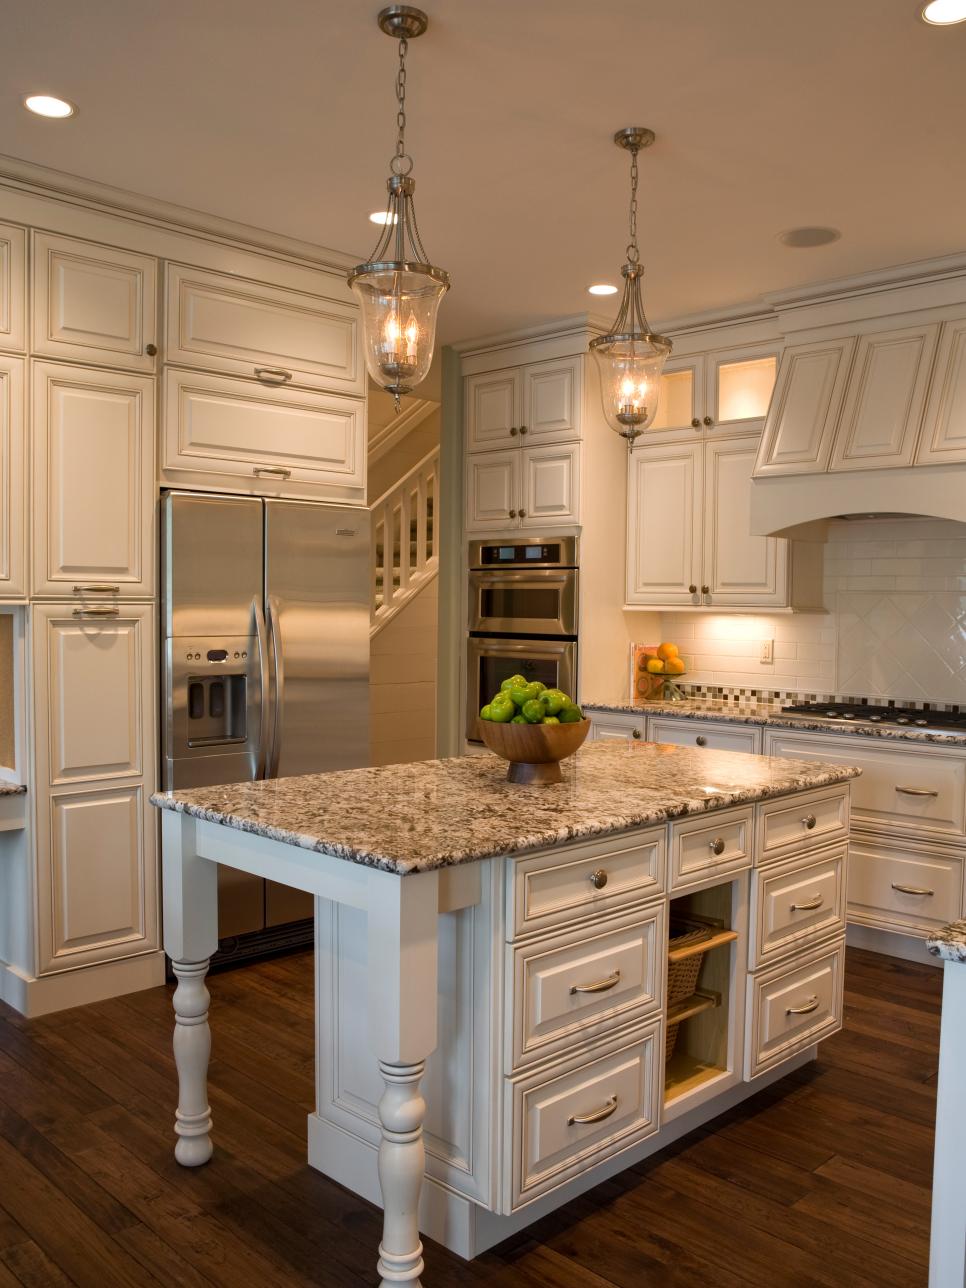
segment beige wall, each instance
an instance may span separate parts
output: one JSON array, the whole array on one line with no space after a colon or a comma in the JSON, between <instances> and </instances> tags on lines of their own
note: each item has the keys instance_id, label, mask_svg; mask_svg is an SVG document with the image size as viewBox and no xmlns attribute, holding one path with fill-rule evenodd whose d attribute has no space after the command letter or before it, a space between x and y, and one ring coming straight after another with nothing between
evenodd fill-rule
<instances>
[{"instance_id":1,"label":"beige wall","mask_svg":"<svg viewBox=\"0 0 966 1288\"><path fill-rule=\"evenodd\" d=\"M8 614L0 614L0 764L11 769L15 768L15 725L14 721L15 701L15 682L13 636L13 617Z\"/></svg>"},{"instance_id":2,"label":"beige wall","mask_svg":"<svg viewBox=\"0 0 966 1288\"><path fill-rule=\"evenodd\" d=\"M383 456L369 464L367 489L370 505L399 481L424 457L440 444L440 413L438 408L423 421L410 430L398 444Z\"/></svg>"},{"instance_id":3,"label":"beige wall","mask_svg":"<svg viewBox=\"0 0 966 1288\"><path fill-rule=\"evenodd\" d=\"M370 717L371 763L375 766L435 758L436 752L437 587L435 578L409 601L391 621L372 639L370 670Z\"/></svg>"}]
</instances>

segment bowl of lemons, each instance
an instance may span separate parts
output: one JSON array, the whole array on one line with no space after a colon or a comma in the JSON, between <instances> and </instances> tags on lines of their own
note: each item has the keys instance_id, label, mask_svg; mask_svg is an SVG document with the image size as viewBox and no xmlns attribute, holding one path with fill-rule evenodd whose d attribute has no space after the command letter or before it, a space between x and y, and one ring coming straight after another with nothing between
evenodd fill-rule
<instances>
[{"instance_id":1,"label":"bowl of lemons","mask_svg":"<svg viewBox=\"0 0 966 1288\"><path fill-rule=\"evenodd\" d=\"M493 752L509 762L507 781L528 784L553 784L562 781L560 761L574 754L587 737L590 727L579 706L560 689L548 688L538 681L528 682L524 676L515 675L503 681L500 691L480 710L479 729L483 742Z\"/></svg>"}]
</instances>

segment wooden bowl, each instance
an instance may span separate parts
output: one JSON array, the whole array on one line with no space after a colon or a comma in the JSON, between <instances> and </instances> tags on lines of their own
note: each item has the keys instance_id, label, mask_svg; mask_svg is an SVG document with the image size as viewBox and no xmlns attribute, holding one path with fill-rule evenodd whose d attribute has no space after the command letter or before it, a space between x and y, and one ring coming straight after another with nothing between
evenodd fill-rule
<instances>
[{"instance_id":1,"label":"wooden bowl","mask_svg":"<svg viewBox=\"0 0 966 1288\"><path fill-rule=\"evenodd\" d=\"M509 762L507 781L526 784L554 784L563 780L559 762L575 753L586 739L590 729L590 720L585 718L578 722L556 725L499 723L478 719L478 727L483 741L490 750Z\"/></svg>"}]
</instances>

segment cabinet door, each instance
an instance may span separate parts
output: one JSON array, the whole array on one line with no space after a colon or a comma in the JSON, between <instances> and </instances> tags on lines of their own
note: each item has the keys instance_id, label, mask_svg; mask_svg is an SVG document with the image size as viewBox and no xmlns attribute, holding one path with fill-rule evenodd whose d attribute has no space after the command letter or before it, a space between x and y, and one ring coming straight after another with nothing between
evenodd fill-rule
<instances>
[{"instance_id":1,"label":"cabinet door","mask_svg":"<svg viewBox=\"0 0 966 1288\"><path fill-rule=\"evenodd\" d=\"M467 514L466 525L468 530L507 529L519 526L521 452L515 448L498 453L471 454L467 458Z\"/></svg>"},{"instance_id":2,"label":"cabinet door","mask_svg":"<svg viewBox=\"0 0 966 1288\"><path fill-rule=\"evenodd\" d=\"M731 433L760 431L767 413L775 385L778 365L778 349L773 345L721 351L710 355L707 361L707 382L705 427Z\"/></svg>"},{"instance_id":3,"label":"cabinet door","mask_svg":"<svg viewBox=\"0 0 966 1288\"><path fill-rule=\"evenodd\" d=\"M687 606L699 604L703 486L702 471L703 443L662 446L647 445L629 455L627 562L627 601L631 603L676 606Z\"/></svg>"},{"instance_id":4,"label":"cabinet door","mask_svg":"<svg viewBox=\"0 0 966 1288\"><path fill-rule=\"evenodd\" d=\"M752 472L758 448L756 438L708 441L706 447L704 484L704 547L703 578L710 591L706 601L715 606L734 606L757 605L786 606L788 597L788 542L779 539L752 535L750 531Z\"/></svg>"},{"instance_id":5,"label":"cabinet door","mask_svg":"<svg viewBox=\"0 0 966 1288\"><path fill-rule=\"evenodd\" d=\"M33 590L38 596L63 595L87 584L113 584L128 598L155 595L154 548L155 497L154 478L154 415L155 381L151 378L35 361L33 365L33 481L34 511Z\"/></svg>"},{"instance_id":6,"label":"cabinet door","mask_svg":"<svg viewBox=\"0 0 966 1288\"><path fill-rule=\"evenodd\" d=\"M666 363L660 379L660 391L657 411L647 434L688 430L689 434L703 429L703 417L705 413L705 360L702 355L670 360Z\"/></svg>"},{"instance_id":7,"label":"cabinet door","mask_svg":"<svg viewBox=\"0 0 966 1288\"><path fill-rule=\"evenodd\" d=\"M36 781L52 788L122 777L140 777L153 771L154 719L154 650L153 607L148 604L85 604L76 605L38 605L33 611L33 649L36 713Z\"/></svg>"},{"instance_id":8,"label":"cabinet door","mask_svg":"<svg viewBox=\"0 0 966 1288\"><path fill-rule=\"evenodd\" d=\"M24 351L26 346L25 309L26 245L26 230L19 226L0 223L0 350Z\"/></svg>"},{"instance_id":9,"label":"cabinet door","mask_svg":"<svg viewBox=\"0 0 966 1288\"><path fill-rule=\"evenodd\" d=\"M834 472L862 469L898 467L912 465L922 422L928 380L938 339L939 325L933 324L866 335L860 338L837 433L830 468Z\"/></svg>"},{"instance_id":10,"label":"cabinet door","mask_svg":"<svg viewBox=\"0 0 966 1288\"><path fill-rule=\"evenodd\" d=\"M32 249L33 352L39 355L152 373L156 358L145 350L157 342L157 261L153 258L73 238L34 231Z\"/></svg>"},{"instance_id":11,"label":"cabinet door","mask_svg":"<svg viewBox=\"0 0 966 1288\"><path fill-rule=\"evenodd\" d=\"M270 386L296 385L364 396L364 372L359 339L359 311L353 305L271 285L179 265L166 266L166 362L255 378Z\"/></svg>"},{"instance_id":12,"label":"cabinet door","mask_svg":"<svg viewBox=\"0 0 966 1288\"><path fill-rule=\"evenodd\" d=\"M522 375L520 369L513 368L468 377L465 384L466 442L468 451L506 448L512 441L517 442L522 418Z\"/></svg>"},{"instance_id":13,"label":"cabinet door","mask_svg":"<svg viewBox=\"0 0 966 1288\"><path fill-rule=\"evenodd\" d=\"M526 442L531 444L563 441L580 437L579 419L582 358L566 358L530 365L524 368L523 423L520 428Z\"/></svg>"},{"instance_id":14,"label":"cabinet door","mask_svg":"<svg viewBox=\"0 0 966 1288\"><path fill-rule=\"evenodd\" d=\"M197 488L223 488L254 493L364 502L365 476L365 400L290 388L267 389L255 381L207 375L167 368L164 378L164 420L162 438L162 476L169 482Z\"/></svg>"},{"instance_id":15,"label":"cabinet door","mask_svg":"<svg viewBox=\"0 0 966 1288\"><path fill-rule=\"evenodd\" d=\"M573 446L528 448L522 452L523 502L519 512L525 528L540 528L547 525L576 524L579 520L579 444Z\"/></svg>"},{"instance_id":16,"label":"cabinet door","mask_svg":"<svg viewBox=\"0 0 966 1288\"><path fill-rule=\"evenodd\" d=\"M945 322L942 330L931 391L924 419L925 429L916 457L916 464L940 464L966 461L966 318Z\"/></svg>"},{"instance_id":17,"label":"cabinet door","mask_svg":"<svg viewBox=\"0 0 966 1288\"><path fill-rule=\"evenodd\" d=\"M25 536L26 517L25 426L23 393L24 359L0 355L0 598L22 598L26 595Z\"/></svg>"},{"instance_id":18,"label":"cabinet door","mask_svg":"<svg viewBox=\"0 0 966 1288\"><path fill-rule=\"evenodd\" d=\"M755 476L821 472L827 470L835 431L855 348L854 337L794 346L786 349L781 360L776 387L769 407L755 469Z\"/></svg>"}]
</instances>

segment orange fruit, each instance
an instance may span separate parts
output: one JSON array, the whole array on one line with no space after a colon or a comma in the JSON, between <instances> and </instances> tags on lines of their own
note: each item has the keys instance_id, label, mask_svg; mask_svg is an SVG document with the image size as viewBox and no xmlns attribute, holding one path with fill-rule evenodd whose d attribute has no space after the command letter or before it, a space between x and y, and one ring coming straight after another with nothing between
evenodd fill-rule
<instances>
[{"instance_id":1,"label":"orange fruit","mask_svg":"<svg viewBox=\"0 0 966 1288\"><path fill-rule=\"evenodd\" d=\"M665 661L673 657L677 656L679 651L677 645L670 643L661 643L657 649L657 656Z\"/></svg>"},{"instance_id":2,"label":"orange fruit","mask_svg":"<svg viewBox=\"0 0 966 1288\"><path fill-rule=\"evenodd\" d=\"M684 660L677 656L674 656L667 659L665 664L667 672L671 674L683 674L686 669Z\"/></svg>"}]
</instances>

